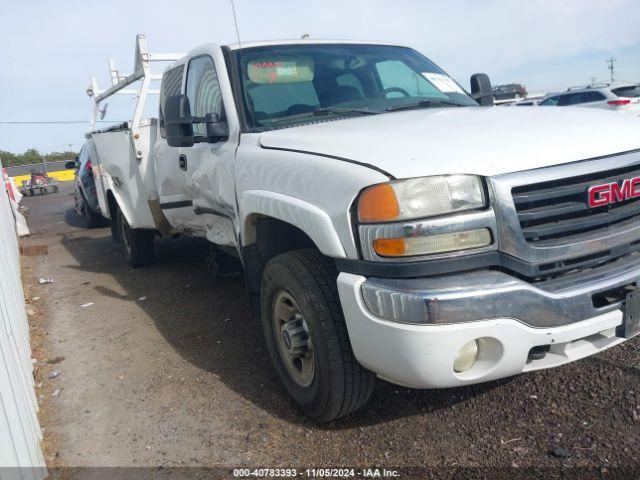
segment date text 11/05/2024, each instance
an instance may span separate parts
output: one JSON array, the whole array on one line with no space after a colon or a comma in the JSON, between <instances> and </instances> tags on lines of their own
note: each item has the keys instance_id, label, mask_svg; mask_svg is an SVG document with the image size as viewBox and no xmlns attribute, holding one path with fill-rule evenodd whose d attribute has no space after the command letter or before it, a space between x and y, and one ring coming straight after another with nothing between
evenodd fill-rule
<instances>
[{"instance_id":1,"label":"date text 11/05/2024","mask_svg":"<svg viewBox=\"0 0 640 480\"><path fill-rule=\"evenodd\" d=\"M351 468L308 468L304 469L286 468L266 468L244 469L233 469L233 476L237 478L294 478L299 476L305 478L353 478L357 477L366 478L396 478L401 476L397 470L381 468L363 468L359 469Z\"/></svg>"}]
</instances>

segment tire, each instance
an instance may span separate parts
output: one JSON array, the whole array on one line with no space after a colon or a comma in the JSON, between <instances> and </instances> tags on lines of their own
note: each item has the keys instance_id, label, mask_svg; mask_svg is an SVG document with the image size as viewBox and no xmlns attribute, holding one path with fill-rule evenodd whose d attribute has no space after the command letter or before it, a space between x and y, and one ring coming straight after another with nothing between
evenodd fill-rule
<instances>
[{"instance_id":1,"label":"tire","mask_svg":"<svg viewBox=\"0 0 640 480\"><path fill-rule=\"evenodd\" d=\"M110 208L110 212L111 216L110 221L110 228L112 240L114 244L121 244L119 221L119 210L116 206L112 208Z\"/></svg>"},{"instance_id":2,"label":"tire","mask_svg":"<svg viewBox=\"0 0 640 480\"><path fill-rule=\"evenodd\" d=\"M360 366L353 354L339 300L336 281L337 274L333 261L314 250L298 250L285 253L271 259L265 267L262 278L261 297L261 316L269 354L280 379L294 401L305 415L322 422L328 422L345 416L355 411L367 402L374 388L376 375Z\"/></svg>"},{"instance_id":3,"label":"tire","mask_svg":"<svg viewBox=\"0 0 640 480\"><path fill-rule=\"evenodd\" d=\"M154 240L156 232L152 230L138 229L131 229L126 219L119 209L117 222L119 230L119 236L122 244L126 259L130 266L135 267L143 266L153 262L154 256Z\"/></svg>"},{"instance_id":4,"label":"tire","mask_svg":"<svg viewBox=\"0 0 640 480\"><path fill-rule=\"evenodd\" d=\"M83 194L81 194L81 198L82 204L81 209L88 226L91 229L99 227L103 225L103 220L101 216L92 209L90 207Z\"/></svg>"},{"instance_id":5,"label":"tire","mask_svg":"<svg viewBox=\"0 0 640 480\"><path fill-rule=\"evenodd\" d=\"M78 189L76 188L74 192L74 209L78 216L83 216L83 197Z\"/></svg>"}]
</instances>

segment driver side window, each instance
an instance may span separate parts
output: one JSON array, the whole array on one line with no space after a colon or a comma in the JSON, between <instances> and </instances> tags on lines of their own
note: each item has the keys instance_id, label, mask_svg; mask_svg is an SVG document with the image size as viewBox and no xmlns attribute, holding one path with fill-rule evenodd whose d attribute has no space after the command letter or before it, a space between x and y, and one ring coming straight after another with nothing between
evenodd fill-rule
<instances>
[{"instance_id":1,"label":"driver side window","mask_svg":"<svg viewBox=\"0 0 640 480\"><path fill-rule=\"evenodd\" d=\"M425 97L448 98L444 94L433 85L403 62L398 60L387 60L376 63L376 68L383 90L394 89L387 95L395 97L403 97L408 96L399 90L407 92L409 97Z\"/></svg>"},{"instance_id":2,"label":"driver side window","mask_svg":"<svg viewBox=\"0 0 640 480\"><path fill-rule=\"evenodd\" d=\"M208 56L195 57L190 61L187 72L186 89L186 93L189 99L192 116L203 117L209 113L217 113L222 120L224 116L223 106L218 77L213 60ZM202 123L193 124L194 135L199 136L206 136L206 126Z\"/></svg>"}]
</instances>

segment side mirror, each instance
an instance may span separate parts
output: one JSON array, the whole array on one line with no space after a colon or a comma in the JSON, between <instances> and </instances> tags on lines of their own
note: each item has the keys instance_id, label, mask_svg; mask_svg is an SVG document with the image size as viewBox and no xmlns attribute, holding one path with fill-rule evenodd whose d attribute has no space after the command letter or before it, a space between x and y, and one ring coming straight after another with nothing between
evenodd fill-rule
<instances>
[{"instance_id":1,"label":"side mirror","mask_svg":"<svg viewBox=\"0 0 640 480\"><path fill-rule=\"evenodd\" d=\"M208 138L217 141L227 139L229 135L228 126L225 120L221 120L219 113L209 113L205 115L204 120L206 127L206 134Z\"/></svg>"},{"instance_id":2,"label":"side mirror","mask_svg":"<svg viewBox=\"0 0 640 480\"><path fill-rule=\"evenodd\" d=\"M470 81L472 98L478 102L480 106L493 106L494 102L493 91L490 80L487 74L481 73L476 73L471 76Z\"/></svg>"},{"instance_id":3,"label":"side mirror","mask_svg":"<svg viewBox=\"0 0 640 480\"><path fill-rule=\"evenodd\" d=\"M75 169L77 168L77 164L76 161L69 161L65 163L65 169Z\"/></svg>"},{"instance_id":4,"label":"side mirror","mask_svg":"<svg viewBox=\"0 0 640 480\"><path fill-rule=\"evenodd\" d=\"M189 100L186 95L174 95L167 98L165 102L164 115L164 121L167 143L172 147L191 147L195 143L193 128L193 120L192 120Z\"/></svg>"}]
</instances>

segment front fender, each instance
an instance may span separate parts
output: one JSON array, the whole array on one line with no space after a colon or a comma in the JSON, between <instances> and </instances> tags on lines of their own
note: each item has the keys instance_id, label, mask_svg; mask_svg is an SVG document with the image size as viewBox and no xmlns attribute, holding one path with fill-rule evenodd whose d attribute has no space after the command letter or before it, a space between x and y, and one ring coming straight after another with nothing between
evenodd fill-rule
<instances>
[{"instance_id":1,"label":"front fender","mask_svg":"<svg viewBox=\"0 0 640 480\"><path fill-rule=\"evenodd\" d=\"M255 243L255 228L253 220L256 215L262 215L269 216L290 224L298 228L308 235L322 253L333 258L346 258L346 253L332 222L328 214L323 210L314 205L294 197L272 192L260 190L250 190L243 193L240 200L240 217L242 228L242 247Z\"/></svg>"}]
</instances>

